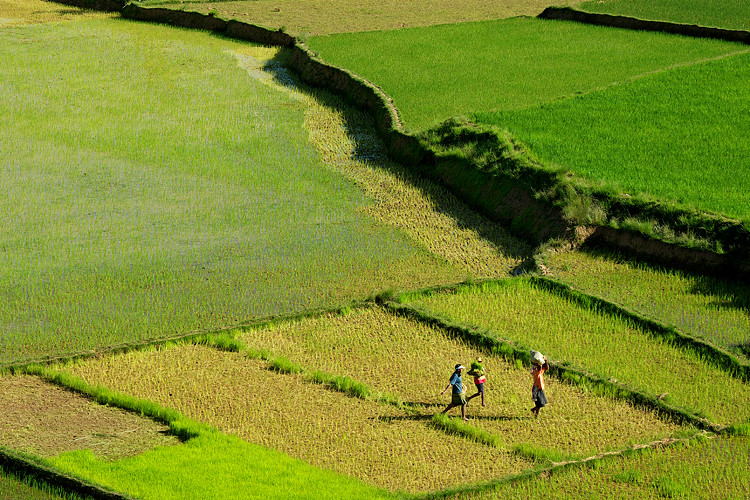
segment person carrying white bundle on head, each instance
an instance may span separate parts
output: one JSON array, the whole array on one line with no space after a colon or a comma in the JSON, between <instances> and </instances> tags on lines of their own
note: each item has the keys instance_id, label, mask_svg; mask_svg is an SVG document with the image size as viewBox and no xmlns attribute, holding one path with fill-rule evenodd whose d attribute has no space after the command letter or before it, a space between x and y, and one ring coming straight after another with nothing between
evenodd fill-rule
<instances>
[{"instance_id":1,"label":"person carrying white bundle on head","mask_svg":"<svg viewBox=\"0 0 750 500\"><path fill-rule=\"evenodd\" d=\"M540 352L531 350L531 361L532 365L531 370L531 374L533 379L532 392L532 401L534 401L535 407L531 409L531 411L537 419L540 411L539 410L547 404L548 402L544 392L545 385L544 382L544 373L549 369L549 365L545 356L543 356Z\"/></svg>"}]
</instances>

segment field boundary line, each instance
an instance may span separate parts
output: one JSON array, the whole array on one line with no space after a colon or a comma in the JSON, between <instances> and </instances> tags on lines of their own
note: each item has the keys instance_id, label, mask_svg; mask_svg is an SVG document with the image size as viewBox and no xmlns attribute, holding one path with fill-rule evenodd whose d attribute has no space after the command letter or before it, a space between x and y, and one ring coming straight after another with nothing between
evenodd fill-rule
<instances>
[{"instance_id":1,"label":"field boundary line","mask_svg":"<svg viewBox=\"0 0 750 500\"><path fill-rule=\"evenodd\" d=\"M702 38L708 38L750 44L750 31L708 27L692 24L647 20L626 16L607 14L589 13L569 7L556 7L550 6L537 16L538 18L555 20L572 21L589 24L641 31L653 31Z\"/></svg>"}]
</instances>

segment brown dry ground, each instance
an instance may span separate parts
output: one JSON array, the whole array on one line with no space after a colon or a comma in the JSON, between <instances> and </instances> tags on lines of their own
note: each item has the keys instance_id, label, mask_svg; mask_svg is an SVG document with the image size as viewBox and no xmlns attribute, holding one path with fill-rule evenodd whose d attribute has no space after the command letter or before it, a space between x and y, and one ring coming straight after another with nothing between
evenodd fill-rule
<instances>
[{"instance_id":1,"label":"brown dry ground","mask_svg":"<svg viewBox=\"0 0 750 500\"><path fill-rule=\"evenodd\" d=\"M90 448L99 458L111 460L136 455L158 446L176 445L180 443L176 437L166 434L168 427L124 410L100 405L82 396L46 382L37 377L25 375L11 376L0 377L0 445L9 448L45 457L54 456L66 451Z\"/></svg>"},{"instance_id":2,"label":"brown dry ground","mask_svg":"<svg viewBox=\"0 0 750 500\"><path fill-rule=\"evenodd\" d=\"M479 0L411 0L251 0L247 1L213 2L163 5L172 8L182 8L207 13L212 11L221 17L241 20L275 29L284 27L287 32L294 35L302 34L319 35L335 33L396 29L400 28L507 18L519 16L536 16L550 4L547 0L498 0L490 2Z\"/></svg>"},{"instance_id":3,"label":"brown dry ground","mask_svg":"<svg viewBox=\"0 0 750 500\"><path fill-rule=\"evenodd\" d=\"M190 418L212 425L224 432L233 433L250 442L273 448L321 468L332 470L390 490L422 492L514 474L531 467L529 462L502 449L492 448L441 432L426 425L427 417L407 413L392 406L354 398L305 381L303 376L280 374L268 370L265 362L248 359L240 354L223 352L200 346L182 346L170 349L135 352L89 360L63 369L93 384L98 384L178 410ZM472 465L470 457L482 456L482 460Z\"/></svg>"}]
</instances>

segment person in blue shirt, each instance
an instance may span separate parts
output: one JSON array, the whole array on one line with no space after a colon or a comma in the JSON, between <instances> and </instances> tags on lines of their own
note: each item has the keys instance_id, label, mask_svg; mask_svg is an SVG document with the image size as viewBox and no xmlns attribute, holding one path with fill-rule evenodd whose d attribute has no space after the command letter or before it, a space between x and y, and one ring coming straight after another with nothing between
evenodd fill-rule
<instances>
[{"instance_id":1,"label":"person in blue shirt","mask_svg":"<svg viewBox=\"0 0 750 500\"><path fill-rule=\"evenodd\" d=\"M468 421L466 414L466 409L467 401L465 395L465 388L462 382L461 375L465 368L462 364L457 364L448 385L441 393L442 396L448 389L452 387L452 398L451 403L440 413L444 414L451 409L457 406L461 405L461 413L463 420Z\"/></svg>"}]
</instances>

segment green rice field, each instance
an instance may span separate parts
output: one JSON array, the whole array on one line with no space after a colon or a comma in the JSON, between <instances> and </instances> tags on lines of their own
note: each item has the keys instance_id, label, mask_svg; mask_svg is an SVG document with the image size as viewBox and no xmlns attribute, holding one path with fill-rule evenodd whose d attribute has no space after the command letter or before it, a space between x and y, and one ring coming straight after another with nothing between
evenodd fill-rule
<instances>
[{"instance_id":1,"label":"green rice field","mask_svg":"<svg viewBox=\"0 0 750 500\"><path fill-rule=\"evenodd\" d=\"M110 345L221 328L256 318L349 302L383 289L464 279L467 274L432 255L395 228L378 223L361 211L371 203L354 184L324 166L303 125L307 107L287 92L280 92L257 80L237 62L246 45L210 37L206 34L117 20L98 20L0 29L0 57L5 97L0 105L1 138L0 189L8 195L0 199L0 216L7 231L0 235L4 258L0 263L0 363L93 350Z\"/></svg>"},{"instance_id":2,"label":"green rice field","mask_svg":"<svg viewBox=\"0 0 750 500\"><path fill-rule=\"evenodd\" d=\"M407 127L417 131L427 129L451 117L478 112L505 111L536 107L570 96L627 82L635 77L677 65L687 64L745 50L742 45L724 42L625 30L541 19L516 18L512 19L389 31L311 37L306 44L325 61L351 70L382 88L394 101ZM450 45L451 51L441 50Z\"/></svg>"},{"instance_id":3,"label":"green rice field","mask_svg":"<svg viewBox=\"0 0 750 500\"><path fill-rule=\"evenodd\" d=\"M747 481L747 472L750 466L750 438L743 436L694 441L689 444L651 450L622 459L597 462L592 466L556 472L546 477L505 483L497 487L494 491L475 494L463 494L455 498L488 500L495 499L524 499L538 495L540 491L554 492L554 497L564 499L597 498L631 499L636 498L708 498L712 497L737 499L746 498L750 493L750 486Z\"/></svg>"},{"instance_id":4,"label":"green rice field","mask_svg":"<svg viewBox=\"0 0 750 500\"><path fill-rule=\"evenodd\" d=\"M649 20L665 21L684 24L694 24L703 26L737 30L750 30L750 4L739 0L596 0L579 4L574 7L585 12L601 13L626 16Z\"/></svg>"},{"instance_id":5,"label":"green rice field","mask_svg":"<svg viewBox=\"0 0 750 500\"><path fill-rule=\"evenodd\" d=\"M746 139L746 131L750 129L750 88L745 81L750 68L750 53L746 50L740 54L683 66L645 76L629 83L551 103L546 103L521 110L475 113L474 120L505 128L518 137L545 163L562 166L585 179L598 182L611 191L674 203L683 207L722 214L750 222L750 206L747 202L750 176L746 159L750 154L750 145ZM727 44L740 49L743 45Z\"/></svg>"},{"instance_id":6,"label":"green rice field","mask_svg":"<svg viewBox=\"0 0 750 500\"><path fill-rule=\"evenodd\" d=\"M750 298L747 287L739 283L731 283L713 278L671 270L649 267L632 260L610 254L575 252L559 252L549 256L550 271L554 277L581 290L621 305L667 325L673 325L683 332L708 340L719 346L736 350L750 344Z\"/></svg>"},{"instance_id":7,"label":"green rice field","mask_svg":"<svg viewBox=\"0 0 750 500\"><path fill-rule=\"evenodd\" d=\"M525 273L543 272L562 284L728 350L744 363L750 360L750 294L742 283L646 265L625 255L525 243L448 192L390 158L369 114L323 88L307 88L286 66L291 51L245 43L212 33L144 23L42 0L0 0L0 408L0 453L15 460L138 499L340 499L671 498L750 498L750 416L746 384L706 355L670 343L632 322L571 301ZM333 0L242 1L142 0L140 4L210 13L296 34L321 58L370 80L392 98L409 132L420 135L456 115L508 131L541 162L607 190L748 220L746 173L750 51L742 44L534 19L548 4L539 0L483 2ZM725 0L608 0L579 4L579 9L747 30L748 7ZM440 415L452 398L444 390L456 364L468 365L481 356L487 375L485 399L471 398L463 421L459 407ZM52 474L46 482L0 469L0 499L82 499ZM554 365L546 377L547 406L534 418L527 352L540 349ZM467 397L477 391L466 373Z\"/></svg>"}]
</instances>

